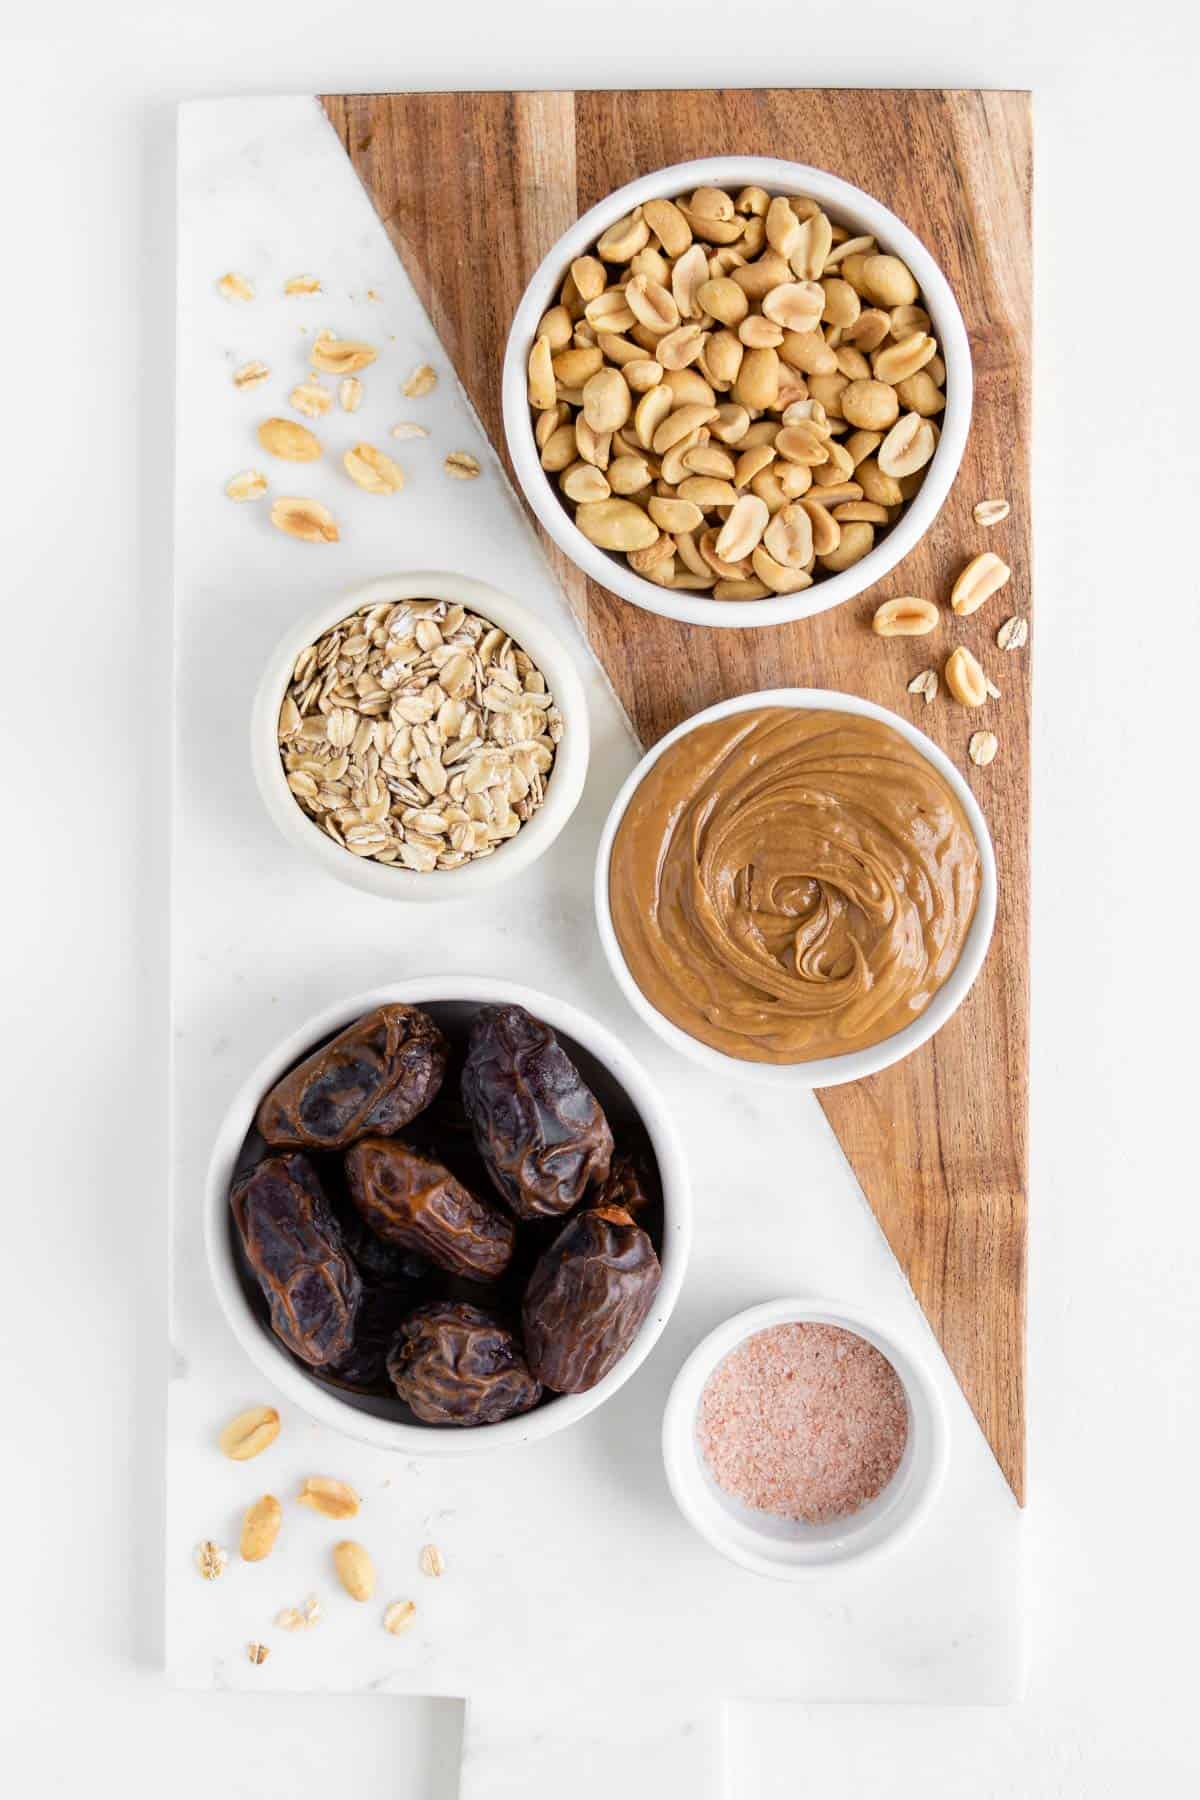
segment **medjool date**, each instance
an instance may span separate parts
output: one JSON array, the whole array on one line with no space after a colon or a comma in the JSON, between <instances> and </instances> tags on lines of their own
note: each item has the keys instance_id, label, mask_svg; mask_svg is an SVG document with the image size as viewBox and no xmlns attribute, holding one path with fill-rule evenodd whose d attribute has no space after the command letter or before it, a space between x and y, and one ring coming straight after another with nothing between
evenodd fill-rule
<instances>
[{"instance_id":1,"label":"medjool date","mask_svg":"<svg viewBox=\"0 0 1200 1800\"><path fill-rule=\"evenodd\" d=\"M345 1166L351 1199L369 1230L386 1242L419 1252L453 1275L492 1281L504 1271L512 1256L515 1234L513 1223L495 1204L476 1197L439 1162L394 1139L374 1137L361 1140L346 1153Z\"/></svg>"},{"instance_id":2,"label":"medjool date","mask_svg":"<svg viewBox=\"0 0 1200 1800\"><path fill-rule=\"evenodd\" d=\"M268 1157L237 1180L231 1191L231 1208L248 1261L269 1304L272 1330L295 1355L310 1366L319 1367L343 1355L351 1346L362 1293L362 1279L345 1251L340 1228L327 1202L312 1164L301 1154Z\"/></svg>"},{"instance_id":3,"label":"medjool date","mask_svg":"<svg viewBox=\"0 0 1200 1800\"><path fill-rule=\"evenodd\" d=\"M633 1216L650 1204L643 1183L643 1172L633 1157L623 1155L614 1158L609 1174L595 1192L590 1204L597 1209L616 1208Z\"/></svg>"},{"instance_id":4,"label":"medjool date","mask_svg":"<svg viewBox=\"0 0 1200 1800\"><path fill-rule=\"evenodd\" d=\"M460 1302L435 1302L418 1307L402 1324L388 1359L388 1371L396 1391L422 1422L467 1427L493 1424L531 1409L541 1399L542 1385L532 1376L512 1333L497 1320L473 1305Z\"/></svg>"},{"instance_id":5,"label":"medjool date","mask_svg":"<svg viewBox=\"0 0 1200 1800\"><path fill-rule=\"evenodd\" d=\"M559 1393L582 1393L600 1382L629 1348L651 1306L661 1278L661 1268L651 1240L623 1208L604 1206L585 1209L569 1222L535 1266L523 1299L522 1318L526 1354L532 1373L548 1387Z\"/></svg>"},{"instance_id":6,"label":"medjool date","mask_svg":"<svg viewBox=\"0 0 1200 1800\"><path fill-rule=\"evenodd\" d=\"M433 1019L416 1007L392 1003L364 1016L292 1070L264 1097L255 1123L269 1145L331 1150L343 1148L368 1133L391 1134L405 1127L436 1095L443 1079L449 1046Z\"/></svg>"},{"instance_id":7,"label":"medjool date","mask_svg":"<svg viewBox=\"0 0 1200 1800\"><path fill-rule=\"evenodd\" d=\"M520 1220L559 1215L576 1206L590 1183L607 1177L613 1150L612 1134L601 1107L549 1027L517 1005L482 1007L473 1021L462 1081L463 1098L478 1149L500 1194Z\"/></svg>"}]
</instances>

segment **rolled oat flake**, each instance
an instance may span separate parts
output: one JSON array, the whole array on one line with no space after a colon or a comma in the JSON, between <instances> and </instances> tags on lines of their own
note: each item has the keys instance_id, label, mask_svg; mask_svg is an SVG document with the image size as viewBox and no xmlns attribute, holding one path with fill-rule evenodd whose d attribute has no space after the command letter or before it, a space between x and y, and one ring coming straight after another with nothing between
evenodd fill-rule
<instances>
[{"instance_id":1,"label":"rolled oat flake","mask_svg":"<svg viewBox=\"0 0 1200 1800\"><path fill-rule=\"evenodd\" d=\"M853 1515L883 1491L898 1469L908 1437L908 1409L903 1387L892 1365L875 1347L851 1331L814 1321L778 1325L753 1335L724 1358L706 1382L698 1408L698 1443L713 1479L722 1490L755 1510L810 1524L826 1523Z\"/></svg>"}]
</instances>

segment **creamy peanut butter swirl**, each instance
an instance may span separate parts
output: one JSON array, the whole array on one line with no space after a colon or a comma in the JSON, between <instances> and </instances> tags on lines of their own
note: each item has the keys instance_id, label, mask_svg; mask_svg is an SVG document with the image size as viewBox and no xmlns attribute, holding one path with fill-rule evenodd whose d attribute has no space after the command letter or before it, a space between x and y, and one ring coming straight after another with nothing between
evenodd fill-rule
<instances>
[{"instance_id":1,"label":"creamy peanut butter swirl","mask_svg":"<svg viewBox=\"0 0 1200 1800\"><path fill-rule=\"evenodd\" d=\"M610 866L610 903L615 932L632 976L647 999L678 1027L709 1046L745 1060L786 1064L841 1054L876 1044L918 1018L958 961L976 909L981 872L978 848L960 803L940 773L894 729L866 716L779 707L747 711L697 727L660 756L634 793L615 836Z\"/></svg>"}]
</instances>

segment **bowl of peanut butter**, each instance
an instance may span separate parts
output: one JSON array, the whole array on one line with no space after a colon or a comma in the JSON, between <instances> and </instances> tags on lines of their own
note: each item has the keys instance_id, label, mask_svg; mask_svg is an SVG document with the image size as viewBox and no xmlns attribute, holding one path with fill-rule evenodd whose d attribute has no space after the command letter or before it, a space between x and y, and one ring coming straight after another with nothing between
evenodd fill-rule
<instances>
[{"instance_id":1,"label":"bowl of peanut butter","mask_svg":"<svg viewBox=\"0 0 1200 1800\"><path fill-rule=\"evenodd\" d=\"M898 715L853 695L788 687L729 699L686 720L647 753L617 795L601 838L594 880L599 934L614 975L633 1008L667 1043L704 1066L813 1089L859 1079L901 1060L936 1032L964 1000L984 960L994 926L997 886L994 854L986 822L962 774L924 734Z\"/></svg>"}]
</instances>

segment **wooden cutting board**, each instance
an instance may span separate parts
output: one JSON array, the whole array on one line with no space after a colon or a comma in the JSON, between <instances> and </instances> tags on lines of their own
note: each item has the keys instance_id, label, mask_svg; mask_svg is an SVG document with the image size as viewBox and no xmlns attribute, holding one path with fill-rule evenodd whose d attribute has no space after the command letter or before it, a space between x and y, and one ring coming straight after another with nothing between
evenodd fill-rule
<instances>
[{"instance_id":1,"label":"wooden cutting board","mask_svg":"<svg viewBox=\"0 0 1200 1800\"><path fill-rule=\"evenodd\" d=\"M638 611L582 577L546 538L546 550L643 743L650 744L685 717L727 695L786 683L846 689L913 717L963 768L992 827L1001 881L998 926L985 968L967 1002L936 1038L898 1067L819 1098L1018 1499L1024 1494L1024 1326L1027 1218L1028 957L1030 652L1000 653L994 635L1009 613L1030 614L1031 118L1029 95L1015 92L835 90L687 91L327 95L324 105L493 442L503 455L499 375L509 323L529 275L566 226L615 187L666 164L719 153L764 154L814 164L859 184L895 211L933 251L956 293L970 334L977 391L970 439L954 491L926 539L886 579L855 602L799 624L756 631L704 631ZM888 594L919 593L945 602L953 575L971 553L993 548L1013 567L1011 585L969 621L950 616L934 639L880 641L867 628L873 609ZM970 714L941 694L929 708L905 689L915 672L942 663L956 642L968 644L1003 691L982 713ZM998 734L1000 754L986 770L969 764L966 740L981 725ZM997 496L1011 501L1010 518L986 533L972 523L973 504Z\"/></svg>"}]
</instances>

